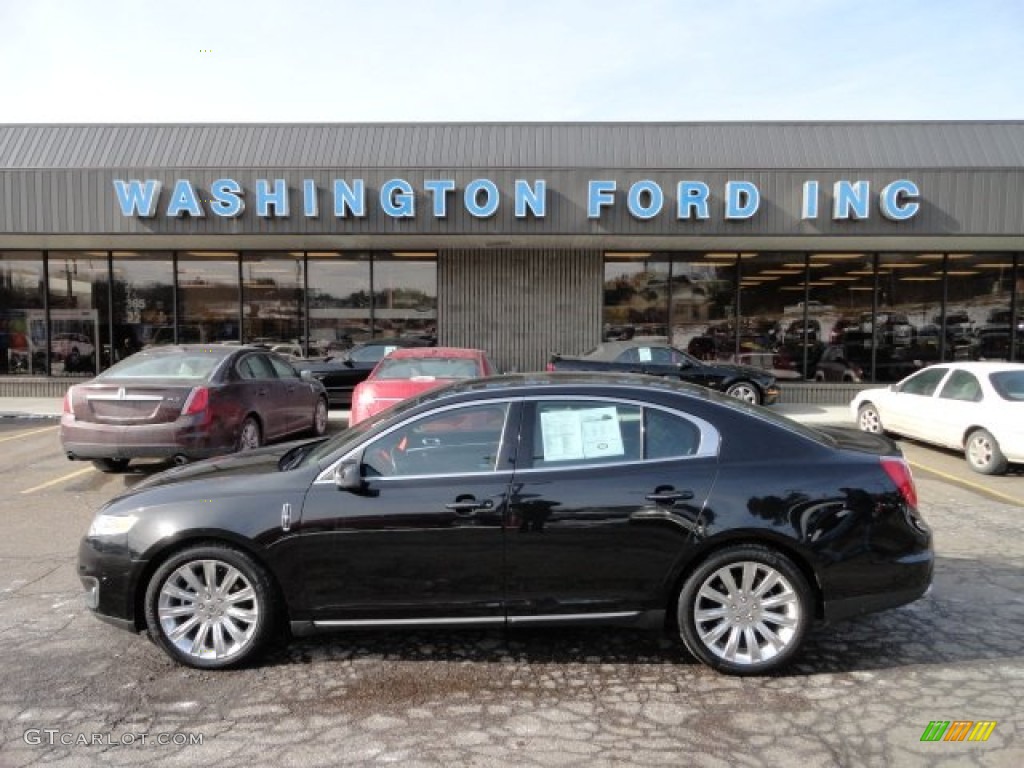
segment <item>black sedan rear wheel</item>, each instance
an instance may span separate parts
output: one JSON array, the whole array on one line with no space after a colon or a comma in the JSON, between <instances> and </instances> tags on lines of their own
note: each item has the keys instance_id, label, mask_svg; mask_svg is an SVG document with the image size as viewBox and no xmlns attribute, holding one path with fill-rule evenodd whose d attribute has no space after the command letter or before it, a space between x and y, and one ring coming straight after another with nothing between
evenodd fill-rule
<instances>
[{"instance_id":1,"label":"black sedan rear wheel","mask_svg":"<svg viewBox=\"0 0 1024 768\"><path fill-rule=\"evenodd\" d=\"M749 382L741 381L733 384L727 388L725 394L743 401L757 405L761 404L761 394L758 388L753 384Z\"/></svg>"},{"instance_id":2,"label":"black sedan rear wheel","mask_svg":"<svg viewBox=\"0 0 1024 768\"><path fill-rule=\"evenodd\" d=\"M244 552L227 546L210 544L190 547L174 554L159 567L148 584L145 601L145 616L151 638L173 659L180 663L196 668L215 669L238 665L254 659L273 635L276 610L275 592L266 571Z\"/></svg>"},{"instance_id":3,"label":"black sedan rear wheel","mask_svg":"<svg viewBox=\"0 0 1024 768\"><path fill-rule=\"evenodd\" d=\"M728 674L745 675L761 674L779 668L790 661L798 651L813 618L812 594L804 576L789 558L774 550L758 545L737 545L715 552L688 577L680 591L677 607L677 618L680 635L688 650L703 663Z\"/></svg>"}]
</instances>

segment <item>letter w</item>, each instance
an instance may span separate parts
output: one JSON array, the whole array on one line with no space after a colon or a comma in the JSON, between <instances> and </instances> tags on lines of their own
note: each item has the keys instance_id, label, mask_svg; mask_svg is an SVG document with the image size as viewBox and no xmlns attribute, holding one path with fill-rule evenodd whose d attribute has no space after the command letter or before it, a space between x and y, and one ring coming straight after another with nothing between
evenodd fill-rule
<instances>
[{"instance_id":1,"label":"letter w","mask_svg":"<svg viewBox=\"0 0 1024 768\"><path fill-rule=\"evenodd\" d=\"M941 740L943 735L950 724L950 721L931 721L926 728L919 741L937 741Z\"/></svg>"},{"instance_id":2,"label":"letter w","mask_svg":"<svg viewBox=\"0 0 1024 768\"><path fill-rule=\"evenodd\" d=\"M152 217L155 213L161 185L159 181L151 179L144 182L134 179L126 182L118 179L113 182L120 207L123 216L129 216Z\"/></svg>"}]
</instances>

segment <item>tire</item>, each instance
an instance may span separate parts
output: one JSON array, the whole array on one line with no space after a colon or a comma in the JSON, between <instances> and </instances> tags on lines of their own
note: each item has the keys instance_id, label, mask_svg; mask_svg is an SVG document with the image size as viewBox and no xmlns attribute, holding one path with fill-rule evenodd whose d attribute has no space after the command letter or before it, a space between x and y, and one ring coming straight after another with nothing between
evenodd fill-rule
<instances>
[{"instance_id":1,"label":"tire","mask_svg":"<svg viewBox=\"0 0 1024 768\"><path fill-rule=\"evenodd\" d=\"M814 605L812 593L803 574L789 558L770 548L758 545L736 545L714 552L690 574L679 591L676 613L679 634L688 651L701 662L726 674L741 675L758 675L780 668L795 658L814 618Z\"/></svg>"},{"instance_id":2,"label":"tire","mask_svg":"<svg viewBox=\"0 0 1024 768\"><path fill-rule=\"evenodd\" d=\"M1000 475L1005 473L1008 467L1008 461L1002 452L996 439L986 429L976 429L969 434L965 443L965 459L972 470L981 474L990 475Z\"/></svg>"},{"instance_id":3,"label":"tire","mask_svg":"<svg viewBox=\"0 0 1024 768\"><path fill-rule=\"evenodd\" d=\"M322 436L327 433L328 415L328 404L326 399L321 397L317 401L314 412L312 432L317 437Z\"/></svg>"},{"instance_id":4,"label":"tire","mask_svg":"<svg viewBox=\"0 0 1024 768\"><path fill-rule=\"evenodd\" d=\"M118 473L123 471L128 467L130 460L125 458L105 458L103 459L96 459L92 461L93 466L98 470L105 473Z\"/></svg>"},{"instance_id":5,"label":"tire","mask_svg":"<svg viewBox=\"0 0 1024 768\"><path fill-rule=\"evenodd\" d=\"M237 451L242 452L259 448L262 444L263 440L262 432L259 421L253 416L247 416L242 423L239 433Z\"/></svg>"},{"instance_id":6,"label":"tire","mask_svg":"<svg viewBox=\"0 0 1024 768\"><path fill-rule=\"evenodd\" d=\"M157 569L148 583L145 599L145 619L151 639L176 662L199 669L220 669L239 665L256 659L273 637L279 608L276 592L266 571L246 553L225 545L210 544L190 547L174 554Z\"/></svg>"},{"instance_id":7,"label":"tire","mask_svg":"<svg viewBox=\"0 0 1024 768\"><path fill-rule=\"evenodd\" d=\"M757 387L749 382L742 381L735 383L728 387L725 393L728 396L753 404L761 405L761 394Z\"/></svg>"},{"instance_id":8,"label":"tire","mask_svg":"<svg viewBox=\"0 0 1024 768\"><path fill-rule=\"evenodd\" d=\"M864 403L858 410L857 426L862 431L874 434L884 434L884 430L881 419L876 407L870 403Z\"/></svg>"}]
</instances>

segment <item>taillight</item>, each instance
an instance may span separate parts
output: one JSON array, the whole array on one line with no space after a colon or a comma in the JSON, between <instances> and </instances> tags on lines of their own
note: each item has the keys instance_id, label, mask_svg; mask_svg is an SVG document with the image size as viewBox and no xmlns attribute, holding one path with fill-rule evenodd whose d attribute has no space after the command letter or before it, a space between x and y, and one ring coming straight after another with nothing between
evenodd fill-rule
<instances>
[{"instance_id":1,"label":"taillight","mask_svg":"<svg viewBox=\"0 0 1024 768\"><path fill-rule=\"evenodd\" d=\"M200 414L208 410L209 404L209 390L205 387L194 387L186 400L182 410L182 415L193 415Z\"/></svg>"},{"instance_id":2,"label":"taillight","mask_svg":"<svg viewBox=\"0 0 1024 768\"><path fill-rule=\"evenodd\" d=\"M546 365L546 371L549 372L553 372L556 370L555 366L553 362L548 362Z\"/></svg>"},{"instance_id":3,"label":"taillight","mask_svg":"<svg viewBox=\"0 0 1024 768\"><path fill-rule=\"evenodd\" d=\"M63 414L71 415L73 413L71 395L71 389L69 388L66 392L63 401L62 410Z\"/></svg>"},{"instance_id":4,"label":"taillight","mask_svg":"<svg viewBox=\"0 0 1024 768\"><path fill-rule=\"evenodd\" d=\"M904 459L892 457L883 457L880 459L882 467L896 486L906 503L913 509L917 509L918 499L916 488L910 468Z\"/></svg>"}]
</instances>

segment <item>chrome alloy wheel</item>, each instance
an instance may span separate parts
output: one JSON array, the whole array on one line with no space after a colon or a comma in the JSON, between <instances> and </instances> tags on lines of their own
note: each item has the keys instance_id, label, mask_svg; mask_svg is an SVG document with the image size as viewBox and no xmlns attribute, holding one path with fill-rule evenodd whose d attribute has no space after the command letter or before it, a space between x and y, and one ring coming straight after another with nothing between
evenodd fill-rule
<instances>
[{"instance_id":1,"label":"chrome alloy wheel","mask_svg":"<svg viewBox=\"0 0 1024 768\"><path fill-rule=\"evenodd\" d=\"M317 402L314 415L314 433L318 436L325 434L327 430L328 418L328 410L327 403L324 399L320 398Z\"/></svg>"},{"instance_id":2,"label":"chrome alloy wheel","mask_svg":"<svg viewBox=\"0 0 1024 768\"><path fill-rule=\"evenodd\" d=\"M858 412L858 425L861 431L874 434L881 434L883 430L880 416L876 408L872 405L863 405Z\"/></svg>"},{"instance_id":3,"label":"chrome alloy wheel","mask_svg":"<svg viewBox=\"0 0 1024 768\"><path fill-rule=\"evenodd\" d=\"M171 573L161 587L157 603L157 614L163 634L183 655L196 658L223 661L228 660L246 651L251 643L260 621L259 605L252 583L237 569L224 561L205 559L186 562Z\"/></svg>"},{"instance_id":4,"label":"chrome alloy wheel","mask_svg":"<svg viewBox=\"0 0 1024 768\"><path fill-rule=\"evenodd\" d=\"M758 390L752 384L742 383L732 385L727 391L726 394L742 401L756 405L760 403L760 398Z\"/></svg>"},{"instance_id":5,"label":"chrome alloy wheel","mask_svg":"<svg viewBox=\"0 0 1024 768\"><path fill-rule=\"evenodd\" d=\"M251 417L245 420L242 426L239 441L239 451L253 450L260 447L261 443L261 434L259 424Z\"/></svg>"},{"instance_id":6,"label":"chrome alloy wheel","mask_svg":"<svg viewBox=\"0 0 1024 768\"><path fill-rule=\"evenodd\" d=\"M793 586L782 573L764 563L753 561L737 561L714 571L701 585L693 605L692 619L699 639L712 654L726 661L740 666L762 664L783 653L798 636L803 617L799 598Z\"/></svg>"}]
</instances>

